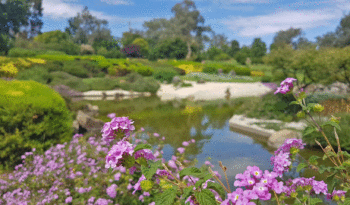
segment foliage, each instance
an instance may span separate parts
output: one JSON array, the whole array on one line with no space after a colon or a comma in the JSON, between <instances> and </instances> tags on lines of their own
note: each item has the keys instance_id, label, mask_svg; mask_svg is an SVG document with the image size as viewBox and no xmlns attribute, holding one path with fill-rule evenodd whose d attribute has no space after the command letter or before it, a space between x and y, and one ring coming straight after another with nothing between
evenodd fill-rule
<instances>
[{"instance_id":1,"label":"foliage","mask_svg":"<svg viewBox=\"0 0 350 205\"><path fill-rule=\"evenodd\" d=\"M133 70L131 68L127 67L116 66L112 66L108 68L108 74L111 76L116 76L121 77L126 75L132 72Z\"/></svg>"},{"instance_id":2,"label":"foliage","mask_svg":"<svg viewBox=\"0 0 350 205\"><path fill-rule=\"evenodd\" d=\"M9 50L13 48L15 44L14 40L9 37L9 35L2 33L0 33L0 55L7 55Z\"/></svg>"},{"instance_id":3,"label":"foliage","mask_svg":"<svg viewBox=\"0 0 350 205\"><path fill-rule=\"evenodd\" d=\"M91 15L89 11L87 6L86 5L81 13L78 12L77 16L70 18L68 21L69 26L64 30L71 36L74 43L83 44L87 44L92 45L94 41L95 42L101 41L103 40L107 40L107 41L112 39L111 32L107 27L108 23L106 20L101 20Z\"/></svg>"},{"instance_id":4,"label":"foliage","mask_svg":"<svg viewBox=\"0 0 350 205\"><path fill-rule=\"evenodd\" d=\"M148 59L150 61L157 61L158 59L158 54L156 50L155 49L151 49L149 52Z\"/></svg>"},{"instance_id":5,"label":"foliage","mask_svg":"<svg viewBox=\"0 0 350 205\"><path fill-rule=\"evenodd\" d=\"M246 59L251 56L251 51L249 47L244 46L240 49L241 50L237 52L234 57L237 62L243 65L247 64L246 63Z\"/></svg>"},{"instance_id":6,"label":"foliage","mask_svg":"<svg viewBox=\"0 0 350 205\"><path fill-rule=\"evenodd\" d=\"M138 73L139 74L143 76L152 76L152 75L154 71L151 67L146 66L142 65L137 65L130 68L132 69Z\"/></svg>"},{"instance_id":7,"label":"foliage","mask_svg":"<svg viewBox=\"0 0 350 205\"><path fill-rule=\"evenodd\" d=\"M71 128L72 119L64 101L60 95L46 86L33 81L8 81L0 80L0 93L7 99L0 102L0 110L1 114L0 121L1 127L0 132L4 139L1 143L2 154L0 160L4 168L11 168L22 161L20 156L34 148L40 151L47 149L54 144L66 142L71 138L72 131Z\"/></svg>"},{"instance_id":8,"label":"foliage","mask_svg":"<svg viewBox=\"0 0 350 205\"><path fill-rule=\"evenodd\" d=\"M56 72L51 72L50 75L52 79L52 80L50 83L50 85L65 85L73 89L78 91L83 92L91 90L89 84L83 82L83 79L76 77L65 72L59 71L54 71Z\"/></svg>"},{"instance_id":9,"label":"foliage","mask_svg":"<svg viewBox=\"0 0 350 205\"><path fill-rule=\"evenodd\" d=\"M33 57L37 55L39 53L36 51L31 50L27 49L17 48L13 48L9 50L8 56L11 57Z\"/></svg>"},{"instance_id":10,"label":"foliage","mask_svg":"<svg viewBox=\"0 0 350 205\"><path fill-rule=\"evenodd\" d=\"M47 69L43 66L37 65L38 66L34 66L30 69L29 69L19 72L18 77L17 75L16 79L21 80L32 80L42 84L46 84L50 82L52 80Z\"/></svg>"},{"instance_id":11,"label":"foliage","mask_svg":"<svg viewBox=\"0 0 350 205\"><path fill-rule=\"evenodd\" d=\"M262 58L266 53L267 50L266 45L265 43L261 41L261 38L255 38L251 47L251 55L250 55L252 59L252 63L255 64L260 63L262 62Z\"/></svg>"},{"instance_id":12,"label":"foliage","mask_svg":"<svg viewBox=\"0 0 350 205\"><path fill-rule=\"evenodd\" d=\"M272 77L268 75L264 75L261 79L261 82L272 82Z\"/></svg>"},{"instance_id":13,"label":"foliage","mask_svg":"<svg viewBox=\"0 0 350 205\"><path fill-rule=\"evenodd\" d=\"M138 92L149 92L153 94L155 94L158 90L160 87L159 83L154 78L150 77L143 77L137 73L131 73L126 76L125 75L126 81L127 82L119 83L118 86L119 87L124 90L132 90Z\"/></svg>"},{"instance_id":14,"label":"foliage","mask_svg":"<svg viewBox=\"0 0 350 205\"><path fill-rule=\"evenodd\" d=\"M89 66L92 64L87 61L86 62L74 61L65 61L63 66L62 71L66 72L77 77L84 78L85 78L89 77L89 73L87 69L87 66ZM92 67L92 69L97 69L96 67Z\"/></svg>"},{"instance_id":15,"label":"foliage","mask_svg":"<svg viewBox=\"0 0 350 205\"><path fill-rule=\"evenodd\" d=\"M229 51L229 55L232 57L234 57L236 53L240 50L239 43L237 40L233 40L232 42L231 40L231 46Z\"/></svg>"},{"instance_id":16,"label":"foliage","mask_svg":"<svg viewBox=\"0 0 350 205\"><path fill-rule=\"evenodd\" d=\"M229 60L230 58L231 57L227 54L225 53L220 53L220 54L215 56L214 59L216 61L220 61Z\"/></svg>"},{"instance_id":17,"label":"foliage","mask_svg":"<svg viewBox=\"0 0 350 205\"><path fill-rule=\"evenodd\" d=\"M265 76L265 73L261 71L251 71L251 76L262 76L260 77Z\"/></svg>"},{"instance_id":18,"label":"foliage","mask_svg":"<svg viewBox=\"0 0 350 205\"><path fill-rule=\"evenodd\" d=\"M184 59L187 54L187 48L186 43L179 38L177 38L173 40L171 39L167 39L162 41L158 44L156 48L157 58L161 58L162 59L166 58L171 59L176 58L177 60L182 59Z\"/></svg>"},{"instance_id":19,"label":"foliage","mask_svg":"<svg viewBox=\"0 0 350 205\"><path fill-rule=\"evenodd\" d=\"M178 67L174 67L174 70L180 75L182 75L180 76L186 75L186 71L185 70Z\"/></svg>"},{"instance_id":20,"label":"foliage","mask_svg":"<svg viewBox=\"0 0 350 205\"><path fill-rule=\"evenodd\" d=\"M149 49L149 45L147 41L145 39L141 38L137 38L131 43L134 45L138 45L140 48L140 54L143 56L147 56L148 54Z\"/></svg>"},{"instance_id":21,"label":"foliage","mask_svg":"<svg viewBox=\"0 0 350 205\"><path fill-rule=\"evenodd\" d=\"M153 75L154 79L158 80L162 82L167 81L169 83L171 83L173 79L173 77L177 75L178 74L174 71L160 70L159 71L155 71Z\"/></svg>"},{"instance_id":22,"label":"foliage","mask_svg":"<svg viewBox=\"0 0 350 205\"><path fill-rule=\"evenodd\" d=\"M35 41L46 44L53 43L58 44L68 40L68 34L63 32L59 30L54 30L56 31L51 31L43 33L35 37L34 36L34 41Z\"/></svg>"},{"instance_id":23,"label":"foliage","mask_svg":"<svg viewBox=\"0 0 350 205\"><path fill-rule=\"evenodd\" d=\"M80 55L90 55L95 53L95 52L93 48L91 45L87 45L83 44L80 46Z\"/></svg>"},{"instance_id":24,"label":"foliage","mask_svg":"<svg viewBox=\"0 0 350 205\"><path fill-rule=\"evenodd\" d=\"M121 50L122 53L128 57L139 58L137 57L142 57L140 49L140 46L131 44L130 44L126 46Z\"/></svg>"},{"instance_id":25,"label":"foliage","mask_svg":"<svg viewBox=\"0 0 350 205\"><path fill-rule=\"evenodd\" d=\"M138 33L133 33L132 31L130 32L124 32L122 35L121 41L123 45L123 47L127 46L131 44L132 44L133 41L138 38L142 38L142 36Z\"/></svg>"},{"instance_id":26,"label":"foliage","mask_svg":"<svg viewBox=\"0 0 350 205\"><path fill-rule=\"evenodd\" d=\"M0 77L10 77L12 78L16 76L18 72L18 70L14 65L13 63L9 63L1 65L0 70Z\"/></svg>"},{"instance_id":27,"label":"foliage","mask_svg":"<svg viewBox=\"0 0 350 205\"><path fill-rule=\"evenodd\" d=\"M211 60L214 60L214 58L224 52L220 49L214 46L213 46L209 48L207 52L207 58Z\"/></svg>"},{"instance_id":28,"label":"foliage","mask_svg":"<svg viewBox=\"0 0 350 205\"><path fill-rule=\"evenodd\" d=\"M218 72L218 68L213 66L206 66L204 67L202 72L212 74L217 74Z\"/></svg>"},{"instance_id":29,"label":"foliage","mask_svg":"<svg viewBox=\"0 0 350 205\"><path fill-rule=\"evenodd\" d=\"M287 30L282 30L277 33L274 37L273 42L270 46L270 52L275 49L279 48L281 45L283 48L284 44L285 44L293 46L293 49L296 49L297 46L295 42L294 44L292 40L301 35L302 30L299 28L296 29L291 27Z\"/></svg>"},{"instance_id":30,"label":"foliage","mask_svg":"<svg viewBox=\"0 0 350 205\"><path fill-rule=\"evenodd\" d=\"M107 77L97 77L95 78L88 78L82 79L82 82L87 85L88 85L91 90L111 90L115 89L117 84L117 80L112 79Z\"/></svg>"}]
</instances>

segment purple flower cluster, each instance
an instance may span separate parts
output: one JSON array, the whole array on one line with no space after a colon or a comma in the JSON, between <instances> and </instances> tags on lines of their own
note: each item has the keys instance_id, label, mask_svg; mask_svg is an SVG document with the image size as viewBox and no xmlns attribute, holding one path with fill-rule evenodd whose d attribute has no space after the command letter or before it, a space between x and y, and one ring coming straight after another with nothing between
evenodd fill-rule
<instances>
[{"instance_id":1,"label":"purple flower cluster","mask_svg":"<svg viewBox=\"0 0 350 205\"><path fill-rule=\"evenodd\" d=\"M109 122L105 123L101 132L102 132L102 136L107 142L111 142L115 138L115 134L119 131L126 135L128 137L133 130L135 130L135 127L131 124L135 123L127 117L115 117ZM114 115L110 116L111 117Z\"/></svg>"},{"instance_id":2,"label":"purple flower cluster","mask_svg":"<svg viewBox=\"0 0 350 205\"><path fill-rule=\"evenodd\" d=\"M297 187L298 188L302 188L307 191L311 193L315 193L318 194L322 193L326 195L327 195L327 184L322 181L318 181L314 180L315 177L310 178L306 178L300 177L301 178L290 179L286 182L286 186L284 188L283 192L287 194L285 195L290 197L291 193L296 192Z\"/></svg>"},{"instance_id":3,"label":"purple flower cluster","mask_svg":"<svg viewBox=\"0 0 350 205\"><path fill-rule=\"evenodd\" d=\"M275 151L275 156L271 156L271 164L274 166L273 171L277 173L279 177L282 177L283 173L289 170L289 166L291 165L291 161L290 156L291 158L291 153L290 153L292 149L295 150L303 149L305 144L306 143L303 143L301 139L298 139L292 138L290 139L286 139L283 145L279 147L277 151Z\"/></svg>"},{"instance_id":4,"label":"purple flower cluster","mask_svg":"<svg viewBox=\"0 0 350 205\"><path fill-rule=\"evenodd\" d=\"M291 78L287 78L283 81L282 81L280 85L282 87L278 87L274 94L281 93L281 94L285 94L290 91L293 87L293 81L295 81L298 79Z\"/></svg>"},{"instance_id":5,"label":"purple flower cluster","mask_svg":"<svg viewBox=\"0 0 350 205\"><path fill-rule=\"evenodd\" d=\"M132 156L132 155L134 152L134 146L127 141L123 140L121 140L115 145L113 145L112 149L109 151L106 157L106 163L105 168L109 168L111 167L113 168L121 166L123 161L123 157L128 156Z\"/></svg>"}]
</instances>

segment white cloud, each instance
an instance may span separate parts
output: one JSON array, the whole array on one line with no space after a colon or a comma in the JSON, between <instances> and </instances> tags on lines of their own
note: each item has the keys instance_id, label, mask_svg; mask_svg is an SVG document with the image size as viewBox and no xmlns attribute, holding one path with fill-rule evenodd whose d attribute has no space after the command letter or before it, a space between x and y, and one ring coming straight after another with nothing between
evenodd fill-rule
<instances>
[{"instance_id":1,"label":"white cloud","mask_svg":"<svg viewBox=\"0 0 350 205\"><path fill-rule=\"evenodd\" d=\"M72 2L77 0L71 0L67 1L61 0L43 0L43 13L44 17L47 17L54 20L65 20L69 18L73 17L77 15L77 13L81 13L84 7L83 5L76 4L72 3ZM89 8L89 12L94 16L98 17L99 19L103 19L109 21L109 25L118 24L124 24L129 22L129 21L133 23L138 23L146 21L152 18L147 17L135 18L127 18L115 16L106 14L103 12L91 10Z\"/></svg>"},{"instance_id":2,"label":"white cloud","mask_svg":"<svg viewBox=\"0 0 350 205\"><path fill-rule=\"evenodd\" d=\"M131 5L134 3L129 0L101 0L101 2L104 2L108 4L117 5Z\"/></svg>"},{"instance_id":3,"label":"white cloud","mask_svg":"<svg viewBox=\"0 0 350 205\"><path fill-rule=\"evenodd\" d=\"M324 11L326 10L301 10L297 11L284 11L272 14L266 15L257 16L249 17L233 17L229 20L220 21L224 24L228 26L228 28L234 31L238 31L238 35L245 37L256 37L270 34L275 33L281 30L285 30L291 27L296 28L300 28L304 30L321 26L324 26L328 21L341 18L341 12L334 12L334 10Z\"/></svg>"}]
</instances>

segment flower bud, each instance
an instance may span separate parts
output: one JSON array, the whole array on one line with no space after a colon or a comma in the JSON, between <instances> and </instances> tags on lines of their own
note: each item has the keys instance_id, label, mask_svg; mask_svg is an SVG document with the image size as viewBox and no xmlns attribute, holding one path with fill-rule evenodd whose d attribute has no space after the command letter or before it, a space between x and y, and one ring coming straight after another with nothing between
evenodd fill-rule
<instances>
[{"instance_id":1,"label":"flower bud","mask_svg":"<svg viewBox=\"0 0 350 205\"><path fill-rule=\"evenodd\" d=\"M325 109L324 108L321 104L316 104L313 108L314 111L317 112L321 112Z\"/></svg>"},{"instance_id":2,"label":"flower bud","mask_svg":"<svg viewBox=\"0 0 350 205\"><path fill-rule=\"evenodd\" d=\"M291 195L292 198L295 198L299 195L295 192L292 192Z\"/></svg>"},{"instance_id":3,"label":"flower bud","mask_svg":"<svg viewBox=\"0 0 350 205\"><path fill-rule=\"evenodd\" d=\"M338 195L334 195L333 198L334 201L339 201L340 199Z\"/></svg>"},{"instance_id":4,"label":"flower bud","mask_svg":"<svg viewBox=\"0 0 350 205\"><path fill-rule=\"evenodd\" d=\"M305 116L305 112L304 111L300 111L297 113L297 117L300 118L304 118Z\"/></svg>"},{"instance_id":5,"label":"flower bud","mask_svg":"<svg viewBox=\"0 0 350 205\"><path fill-rule=\"evenodd\" d=\"M297 154L300 150L298 148L292 147L291 146L290 152L292 155Z\"/></svg>"}]
</instances>

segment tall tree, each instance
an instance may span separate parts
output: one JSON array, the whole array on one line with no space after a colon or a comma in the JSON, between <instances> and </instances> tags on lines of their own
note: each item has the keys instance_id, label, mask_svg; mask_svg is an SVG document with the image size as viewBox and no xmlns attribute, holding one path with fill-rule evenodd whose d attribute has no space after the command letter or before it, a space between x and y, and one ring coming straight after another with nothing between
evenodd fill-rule
<instances>
[{"instance_id":1,"label":"tall tree","mask_svg":"<svg viewBox=\"0 0 350 205\"><path fill-rule=\"evenodd\" d=\"M213 38L211 40L211 46L214 47L221 49L223 52L228 53L230 48L229 47L228 43L227 38L224 34L215 34L214 32Z\"/></svg>"},{"instance_id":2,"label":"tall tree","mask_svg":"<svg viewBox=\"0 0 350 205\"><path fill-rule=\"evenodd\" d=\"M265 55L267 50L266 45L265 43L261 41L261 38L255 38L251 47L251 51L252 63L262 63L262 57Z\"/></svg>"},{"instance_id":3,"label":"tall tree","mask_svg":"<svg viewBox=\"0 0 350 205\"><path fill-rule=\"evenodd\" d=\"M27 34L27 38L31 38L30 39L37 35L42 33L41 30L41 29L43 25L42 19L41 19L43 15L42 12L43 11L42 4L42 0L27 0L27 1L30 6L30 15L28 20L29 25L25 27L24 27L23 31Z\"/></svg>"},{"instance_id":4,"label":"tall tree","mask_svg":"<svg viewBox=\"0 0 350 205\"><path fill-rule=\"evenodd\" d=\"M347 46L350 45L350 11L349 14L344 16L341 20L340 25L337 27L336 32L337 37L336 46L342 48Z\"/></svg>"},{"instance_id":5,"label":"tall tree","mask_svg":"<svg viewBox=\"0 0 350 205\"><path fill-rule=\"evenodd\" d=\"M337 42L335 41L337 41L337 37L335 33L333 32L329 32L327 33L322 36L320 36L316 37L317 41L317 45L321 48L331 47L335 47Z\"/></svg>"},{"instance_id":6,"label":"tall tree","mask_svg":"<svg viewBox=\"0 0 350 205\"><path fill-rule=\"evenodd\" d=\"M135 30L131 30L127 32L124 32L122 35L121 41L124 47L128 45L132 44L133 41L138 38L143 38L143 37L142 33Z\"/></svg>"},{"instance_id":7,"label":"tall tree","mask_svg":"<svg viewBox=\"0 0 350 205\"><path fill-rule=\"evenodd\" d=\"M281 44L288 44L292 45L295 50L296 48L296 44L292 41L296 38L301 35L302 30L299 28L297 29L291 28L287 30L282 30L278 32L275 36L273 40L273 42L270 46L270 51L279 47L284 46Z\"/></svg>"},{"instance_id":8,"label":"tall tree","mask_svg":"<svg viewBox=\"0 0 350 205\"><path fill-rule=\"evenodd\" d=\"M233 57L240 49L239 42L237 40L233 40L232 42L231 40L231 46L230 48L229 55Z\"/></svg>"},{"instance_id":9,"label":"tall tree","mask_svg":"<svg viewBox=\"0 0 350 205\"><path fill-rule=\"evenodd\" d=\"M66 29L66 32L71 35L74 42L80 44L93 44L93 43L95 39L99 40L103 39L104 40L110 40L112 37L110 33L110 31L107 27L108 23L106 20L102 20L98 19L90 14L90 13L87 6L85 6L82 12L83 13L78 13L77 16L73 17L68 20L69 25Z\"/></svg>"}]
</instances>

